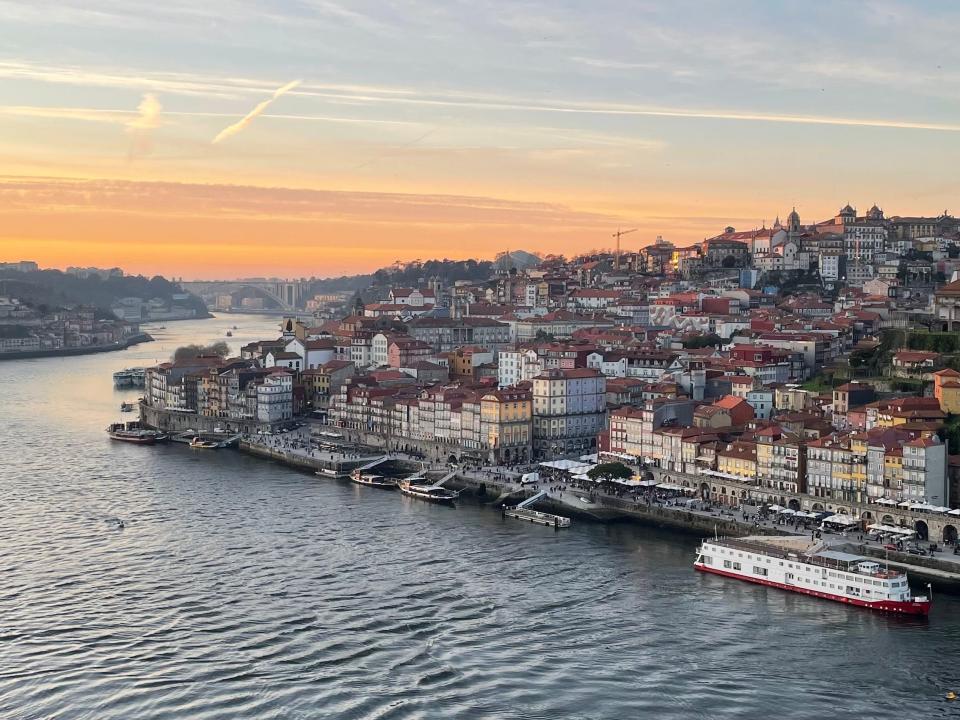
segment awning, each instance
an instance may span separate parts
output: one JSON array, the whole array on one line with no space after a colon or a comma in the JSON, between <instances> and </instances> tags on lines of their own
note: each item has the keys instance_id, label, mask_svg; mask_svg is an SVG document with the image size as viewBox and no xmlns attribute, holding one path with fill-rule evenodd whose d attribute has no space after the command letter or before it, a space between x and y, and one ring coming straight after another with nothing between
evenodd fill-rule
<instances>
[{"instance_id":1,"label":"awning","mask_svg":"<svg viewBox=\"0 0 960 720\"><path fill-rule=\"evenodd\" d=\"M868 529L877 532L891 534L895 534L907 536L915 534L915 531L907 528L899 527L883 524L878 524L874 524L868 525Z\"/></svg>"},{"instance_id":2,"label":"awning","mask_svg":"<svg viewBox=\"0 0 960 720\"><path fill-rule=\"evenodd\" d=\"M662 483L657 485L658 489L673 491L696 492L695 488L686 487L672 483Z\"/></svg>"},{"instance_id":3,"label":"awning","mask_svg":"<svg viewBox=\"0 0 960 720\"><path fill-rule=\"evenodd\" d=\"M780 514L785 515L795 515L798 513L797 512L793 510L788 508L785 508L780 511Z\"/></svg>"},{"instance_id":4,"label":"awning","mask_svg":"<svg viewBox=\"0 0 960 720\"><path fill-rule=\"evenodd\" d=\"M723 479L733 480L745 483L752 483L756 481L755 478L735 475L728 473L706 469L701 469L700 474Z\"/></svg>"},{"instance_id":5,"label":"awning","mask_svg":"<svg viewBox=\"0 0 960 720\"><path fill-rule=\"evenodd\" d=\"M785 509L784 507L776 504L772 505L770 505L768 509L775 512L779 512Z\"/></svg>"},{"instance_id":6,"label":"awning","mask_svg":"<svg viewBox=\"0 0 960 720\"><path fill-rule=\"evenodd\" d=\"M878 503L876 504L889 505L897 505L897 502L893 500L885 498L881 498L876 501Z\"/></svg>"},{"instance_id":7,"label":"awning","mask_svg":"<svg viewBox=\"0 0 960 720\"><path fill-rule=\"evenodd\" d=\"M935 512L940 513L949 511L949 508L944 508L940 506L936 506L924 503L915 503L910 506L910 509L914 510L918 510L928 512Z\"/></svg>"},{"instance_id":8,"label":"awning","mask_svg":"<svg viewBox=\"0 0 960 720\"><path fill-rule=\"evenodd\" d=\"M592 464L586 464L578 461L567 459L560 459L562 460L546 461L539 463L539 466L569 472L572 474L584 474L597 466Z\"/></svg>"},{"instance_id":9,"label":"awning","mask_svg":"<svg viewBox=\"0 0 960 720\"><path fill-rule=\"evenodd\" d=\"M637 458L633 455L609 451L603 451L599 454L605 457L611 457L631 463L637 463ZM580 460L587 462L599 462L598 456L595 454L593 455L587 455L581 456Z\"/></svg>"},{"instance_id":10,"label":"awning","mask_svg":"<svg viewBox=\"0 0 960 720\"><path fill-rule=\"evenodd\" d=\"M858 520L842 514L834 514L834 515L824 518L822 522L843 525L853 525L857 524Z\"/></svg>"},{"instance_id":11,"label":"awning","mask_svg":"<svg viewBox=\"0 0 960 720\"><path fill-rule=\"evenodd\" d=\"M656 480L645 480L637 482L637 485L641 487L653 487L658 484Z\"/></svg>"}]
</instances>

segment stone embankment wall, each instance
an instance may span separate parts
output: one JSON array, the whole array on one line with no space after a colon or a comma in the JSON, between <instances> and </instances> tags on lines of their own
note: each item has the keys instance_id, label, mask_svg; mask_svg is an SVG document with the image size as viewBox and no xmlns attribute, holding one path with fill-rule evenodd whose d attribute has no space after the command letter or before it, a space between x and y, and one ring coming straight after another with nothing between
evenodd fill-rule
<instances>
[{"instance_id":1,"label":"stone embankment wall","mask_svg":"<svg viewBox=\"0 0 960 720\"><path fill-rule=\"evenodd\" d=\"M117 343L79 347L37 350L22 352L8 352L0 353L0 360L30 359L48 357L58 357L77 356L122 350L137 344L154 341L148 333L139 333Z\"/></svg>"},{"instance_id":2,"label":"stone embankment wall","mask_svg":"<svg viewBox=\"0 0 960 720\"><path fill-rule=\"evenodd\" d=\"M194 413L177 412L154 408L141 402L139 406L141 422L146 426L170 433L181 433L189 430L201 433L213 433L217 428L232 433L255 433L257 430L268 426L252 421L241 421L198 415Z\"/></svg>"}]
</instances>

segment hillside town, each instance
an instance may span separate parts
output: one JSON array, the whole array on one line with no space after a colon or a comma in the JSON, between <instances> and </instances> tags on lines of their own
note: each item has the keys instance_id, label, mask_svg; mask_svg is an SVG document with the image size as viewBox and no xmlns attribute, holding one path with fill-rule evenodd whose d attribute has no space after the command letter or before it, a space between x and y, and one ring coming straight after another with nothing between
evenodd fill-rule
<instances>
[{"instance_id":1,"label":"hillside town","mask_svg":"<svg viewBox=\"0 0 960 720\"><path fill-rule=\"evenodd\" d=\"M549 256L532 263L512 263L508 254L480 281L425 276L412 286L373 287L354 296L334 318L326 298L313 298L313 316L283 318L280 335L245 345L237 358L199 357L161 364L147 371L144 404L155 411L185 414L252 435L305 417L341 431L368 448L408 453L437 462L521 469L540 463L588 457L622 462L634 470L639 483L653 471L698 496L735 507L747 499L790 507L832 510L871 506L879 519L885 506L945 514L960 506L960 289L960 221L945 213L936 217L888 217L875 205L862 215L847 204L833 218L804 225L796 209L770 226L742 232L730 227L704 241L680 248L662 238L636 252L618 248L571 258Z\"/></svg>"},{"instance_id":2,"label":"hillside town","mask_svg":"<svg viewBox=\"0 0 960 720\"><path fill-rule=\"evenodd\" d=\"M140 332L138 324L116 319L100 318L93 307L57 308L35 307L12 297L0 295L0 357L21 357L36 354L54 354L78 352L125 347L131 343L149 338Z\"/></svg>"}]
</instances>

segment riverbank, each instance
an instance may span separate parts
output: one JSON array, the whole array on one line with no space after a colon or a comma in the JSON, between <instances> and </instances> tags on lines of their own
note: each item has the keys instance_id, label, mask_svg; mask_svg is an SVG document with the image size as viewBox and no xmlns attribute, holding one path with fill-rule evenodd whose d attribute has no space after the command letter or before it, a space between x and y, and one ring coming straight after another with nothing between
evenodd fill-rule
<instances>
[{"instance_id":1,"label":"riverbank","mask_svg":"<svg viewBox=\"0 0 960 720\"><path fill-rule=\"evenodd\" d=\"M208 311L202 314L190 315L172 315L169 317L151 317L147 319L142 319L139 324L143 325L171 322L181 322L186 321L211 319L215 317L213 314Z\"/></svg>"},{"instance_id":2,"label":"riverbank","mask_svg":"<svg viewBox=\"0 0 960 720\"><path fill-rule=\"evenodd\" d=\"M86 355L123 350L142 343L151 342L155 339L147 333L139 333L119 342L106 345L89 346L70 348L59 348L55 349L0 353L0 361L8 360L55 357L65 357Z\"/></svg>"},{"instance_id":3,"label":"riverbank","mask_svg":"<svg viewBox=\"0 0 960 720\"><path fill-rule=\"evenodd\" d=\"M609 524L624 523L670 530L699 538L710 536L740 537L754 535L808 535L806 530L791 530L789 526L769 520L743 520L743 513L735 513L727 508L697 501L696 505L619 497L571 486L546 483L547 487L520 485L518 473L504 469L490 470L459 469L444 485L474 498L481 504L494 508L513 505L546 489L548 493L534 504L536 509L577 520ZM397 454L360 453L350 456L308 449L306 434L292 433L261 441L243 440L238 447L242 452L279 463L296 470L330 475L330 479L342 478L351 470L384 457L397 469L408 473L421 472L438 477L446 472L445 468L424 467L420 461ZM903 553L886 553L889 564L906 571L916 578L933 584L941 591L960 594L960 564L933 558L922 558ZM874 548L851 543L845 536L824 537L832 547L875 557L885 557Z\"/></svg>"}]
</instances>

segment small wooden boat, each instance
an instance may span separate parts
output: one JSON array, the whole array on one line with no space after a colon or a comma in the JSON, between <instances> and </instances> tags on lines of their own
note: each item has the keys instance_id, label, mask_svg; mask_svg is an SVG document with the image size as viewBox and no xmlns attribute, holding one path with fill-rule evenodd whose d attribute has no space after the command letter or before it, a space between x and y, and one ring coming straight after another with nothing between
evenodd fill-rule
<instances>
[{"instance_id":1,"label":"small wooden boat","mask_svg":"<svg viewBox=\"0 0 960 720\"><path fill-rule=\"evenodd\" d=\"M127 402L122 402L120 406L121 412L133 412L135 407L133 403Z\"/></svg>"},{"instance_id":2,"label":"small wooden boat","mask_svg":"<svg viewBox=\"0 0 960 720\"><path fill-rule=\"evenodd\" d=\"M217 449L219 446L218 442L203 440L200 436L196 436L190 441L189 446L196 449Z\"/></svg>"},{"instance_id":3,"label":"small wooden boat","mask_svg":"<svg viewBox=\"0 0 960 720\"><path fill-rule=\"evenodd\" d=\"M124 423L114 423L107 427L107 432L110 438L114 440L136 444L150 445L167 440L167 436L161 432L142 427L138 421Z\"/></svg>"}]
</instances>

